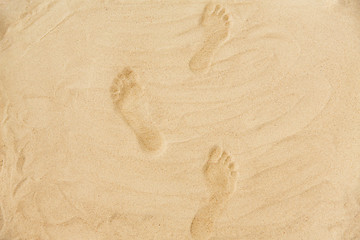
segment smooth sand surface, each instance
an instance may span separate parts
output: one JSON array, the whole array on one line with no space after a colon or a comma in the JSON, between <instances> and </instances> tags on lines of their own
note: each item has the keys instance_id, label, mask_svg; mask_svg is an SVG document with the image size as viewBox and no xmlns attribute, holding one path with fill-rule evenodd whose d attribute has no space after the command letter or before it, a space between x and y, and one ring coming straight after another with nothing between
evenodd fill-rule
<instances>
[{"instance_id":1,"label":"smooth sand surface","mask_svg":"<svg viewBox=\"0 0 360 240\"><path fill-rule=\"evenodd\" d=\"M360 2L355 0L251 0L216 2L201 1L39 0L0 0L0 240L191 240L360 240Z\"/></svg>"}]
</instances>

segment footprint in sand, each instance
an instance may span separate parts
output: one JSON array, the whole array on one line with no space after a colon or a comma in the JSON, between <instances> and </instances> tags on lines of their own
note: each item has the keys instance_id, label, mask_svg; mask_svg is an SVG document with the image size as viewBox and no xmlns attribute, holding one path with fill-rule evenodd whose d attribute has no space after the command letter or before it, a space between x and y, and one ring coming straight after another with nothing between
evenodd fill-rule
<instances>
[{"instance_id":1,"label":"footprint in sand","mask_svg":"<svg viewBox=\"0 0 360 240\"><path fill-rule=\"evenodd\" d=\"M157 128L151 118L149 111L148 104L146 100L143 88L137 83L135 74L131 69L127 67L115 78L110 89L111 96L115 106L136 135L140 145L145 151L152 152L159 152L164 150L165 146L165 142L162 134Z\"/></svg>"},{"instance_id":2,"label":"footprint in sand","mask_svg":"<svg viewBox=\"0 0 360 240\"><path fill-rule=\"evenodd\" d=\"M204 28L205 39L204 43L202 47L192 58L189 63L190 69L194 72L206 73L209 69L214 55L219 47L223 45L229 38L231 25L230 16L226 11L224 7L219 4L216 5L211 3L206 6L206 7L202 17L201 23Z\"/></svg>"},{"instance_id":3,"label":"footprint in sand","mask_svg":"<svg viewBox=\"0 0 360 240\"><path fill-rule=\"evenodd\" d=\"M204 173L210 193L210 198L197 212L192 222L190 230L193 239L198 240L206 240L210 238L214 228L215 221L222 213L228 201L236 190L237 177L238 173L235 169L235 163L231 160L231 156L227 153L223 151L218 147L215 147L211 152L208 160L204 167Z\"/></svg>"}]
</instances>

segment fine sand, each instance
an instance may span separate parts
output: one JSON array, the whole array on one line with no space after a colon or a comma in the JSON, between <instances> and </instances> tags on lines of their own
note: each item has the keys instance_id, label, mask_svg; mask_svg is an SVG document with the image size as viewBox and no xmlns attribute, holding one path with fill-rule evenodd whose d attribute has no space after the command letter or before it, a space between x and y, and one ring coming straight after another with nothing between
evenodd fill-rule
<instances>
[{"instance_id":1,"label":"fine sand","mask_svg":"<svg viewBox=\"0 0 360 240\"><path fill-rule=\"evenodd\" d=\"M360 0L247 0L215 2L206 1L35 0L0 0L0 240L311 240L360 240Z\"/></svg>"}]
</instances>

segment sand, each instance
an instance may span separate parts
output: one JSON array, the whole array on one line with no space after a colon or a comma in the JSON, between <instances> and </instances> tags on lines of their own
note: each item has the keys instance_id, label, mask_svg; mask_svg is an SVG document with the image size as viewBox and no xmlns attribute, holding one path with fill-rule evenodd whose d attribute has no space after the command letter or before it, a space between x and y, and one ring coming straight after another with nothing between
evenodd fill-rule
<instances>
[{"instance_id":1,"label":"sand","mask_svg":"<svg viewBox=\"0 0 360 240\"><path fill-rule=\"evenodd\" d=\"M133 240L181 240L185 239L206 240L355 240L360 238L360 4L358 0L251 0L216 2L201 1L39 0L35 1L0 0L0 240Z\"/></svg>"}]
</instances>

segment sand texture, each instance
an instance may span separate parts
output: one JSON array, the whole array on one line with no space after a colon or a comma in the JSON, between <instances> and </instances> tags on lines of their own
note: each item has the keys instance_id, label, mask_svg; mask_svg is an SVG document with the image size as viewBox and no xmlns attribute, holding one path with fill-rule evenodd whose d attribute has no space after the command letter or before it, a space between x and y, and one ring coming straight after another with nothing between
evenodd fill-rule
<instances>
[{"instance_id":1,"label":"sand texture","mask_svg":"<svg viewBox=\"0 0 360 240\"><path fill-rule=\"evenodd\" d=\"M0 0L0 240L360 240L360 0L283 0L182 1L159 0L148 1L112 0Z\"/></svg>"}]
</instances>

